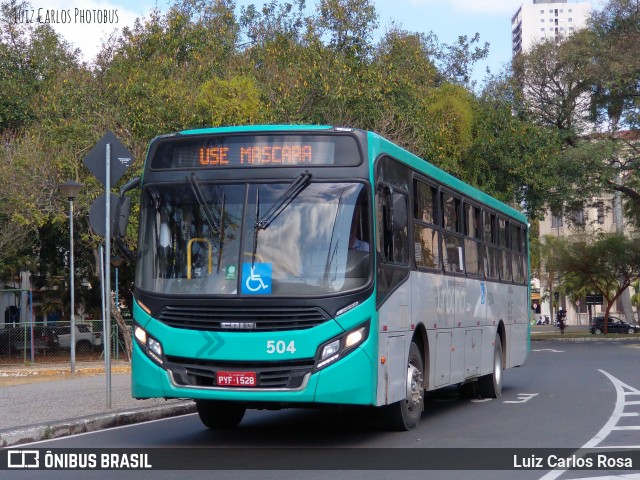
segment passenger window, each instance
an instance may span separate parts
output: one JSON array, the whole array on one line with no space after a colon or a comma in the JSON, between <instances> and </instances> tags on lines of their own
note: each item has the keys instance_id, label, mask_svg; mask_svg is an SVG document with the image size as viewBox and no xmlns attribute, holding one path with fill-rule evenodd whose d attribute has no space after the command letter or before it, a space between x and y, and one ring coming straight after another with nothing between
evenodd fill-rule
<instances>
[{"instance_id":1,"label":"passenger window","mask_svg":"<svg viewBox=\"0 0 640 480\"><path fill-rule=\"evenodd\" d=\"M416 181L415 184L415 193L414 216L416 220L433 224L437 224L437 189L422 182Z\"/></svg>"},{"instance_id":2,"label":"passenger window","mask_svg":"<svg viewBox=\"0 0 640 480\"><path fill-rule=\"evenodd\" d=\"M496 242L495 219L495 215L488 213L490 212L483 212L483 217L484 241L487 243L495 244Z\"/></svg>"},{"instance_id":3,"label":"passenger window","mask_svg":"<svg viewBox=\"0 0 640 480\"><path fill-rule=\"evenodd\" d=\"M480 209L468 204L464 204L464 234L469 237L479 239L481 238L480 233Z\"/></svg>"},{"instance_id":4,"label":"passenger window","mask_svg":"<svg viewBox=\"0 0 640 480\"><path fill-rule=\"evenodd\" d=\"M408 265L407 208L407 199L405 195L400 193L394 193L390 187L382 186L379 189L377 207L377 218L380 233L378 247L379 251L384 262L404 265Z\"/></svg>"},{"instance_id":5,"label":"passenger window","mask_svg":"<svg viewBox=\"0 0 640 480\"><path fill-rule=\"evenodd\" d=\"M414 226L414 235L415 255L416 265L420 267L435 268L440 268L440 244L438 231L433 228L427 227L416 223Z\"/></svg>"},{"instance_id":6,"label":"passenger window","mask_svg":"<svg viewBox=\"0 0 640 480\"><path fill-rule=\"evenodd\" d=\"M443 192L442 197L443 223L443 227L447 230L454 232L459 232L460 230L459 220L460 200Z\"/></svg>"},{"instance_id":7,"label":"passenger window","mask_svg":"<svg viewBox=\"0 0 640 480\"><path fill-rule=\"evenodd\" d=\"M498 234L499 246L504 248L508 248L508 222L502 218L498 218Z\"/></svg>"}]
</instances>

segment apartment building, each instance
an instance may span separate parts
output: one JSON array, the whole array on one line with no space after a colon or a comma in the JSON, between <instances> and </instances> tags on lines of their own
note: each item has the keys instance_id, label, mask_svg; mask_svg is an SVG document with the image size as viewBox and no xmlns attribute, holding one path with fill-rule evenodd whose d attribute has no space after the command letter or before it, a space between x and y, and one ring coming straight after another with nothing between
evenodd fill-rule
<instances>
[{"instance_id":1,"label":"apartment building","mask_svg":"<svg viewBox=\"0 0 640 480\"><path fill-rule=\"evenodd\" d=\"M591 12L591 2L571 2L559 0L552 1L534 0L532 4L523 4L512 17L512 52L514 57L518 54L526 51L533 45L542 41L551 40L558 42L575 31L585 27Z\"/></svg>"}]
</instances>

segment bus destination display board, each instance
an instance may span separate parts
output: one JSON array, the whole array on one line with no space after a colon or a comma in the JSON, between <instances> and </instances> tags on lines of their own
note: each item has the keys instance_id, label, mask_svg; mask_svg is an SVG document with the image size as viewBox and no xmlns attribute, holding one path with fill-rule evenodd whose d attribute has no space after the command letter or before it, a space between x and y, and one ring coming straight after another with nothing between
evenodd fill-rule
<instances>
[{"instance_id":1,"label":"bus destination display board","mask_svg":"<svg viewBox=\"0 0 640 480\"><path fill-rule=\"evenodd\" d=\"M156 169L176 168L180 169L273 166L356 165L360 163L360 155L356 140L349 136L311 135L258 135L254 136L200 136L193 138L175 138L159 139L156 147L151 153L151 168Z\"/></svg>"}]
</instances>

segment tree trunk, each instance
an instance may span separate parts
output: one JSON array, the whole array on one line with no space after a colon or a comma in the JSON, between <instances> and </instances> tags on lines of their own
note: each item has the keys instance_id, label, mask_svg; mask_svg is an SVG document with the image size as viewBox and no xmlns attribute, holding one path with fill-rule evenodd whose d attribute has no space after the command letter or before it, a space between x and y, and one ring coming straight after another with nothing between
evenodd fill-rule
<instances>
[{"instance_id":1,"label":"tree trunk","mask_svg":"<svg viewBox=\"0 0 640 480\"><path fill-rule=\"evenodd\" d=\"M124 343L126 355L129 362L131 361L132 351L132 341L130 333L129 327L126 323L115 303L115 295L113 292L110 297L111 297L111 310L112 316L116 319L119 329L123 334Z\"/></svg>"}]
</instances>

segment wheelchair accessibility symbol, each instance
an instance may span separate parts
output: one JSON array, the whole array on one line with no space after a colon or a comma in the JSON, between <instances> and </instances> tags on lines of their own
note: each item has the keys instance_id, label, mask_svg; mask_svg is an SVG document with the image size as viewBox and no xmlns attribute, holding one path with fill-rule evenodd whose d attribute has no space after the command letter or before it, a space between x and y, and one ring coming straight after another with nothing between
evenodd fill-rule
<instances>
[{"instance_id":1,"label":"wheelchair accessibility symbol","mask_svg":"<svg viewBox=\"0 0 640 480\"><path fill-rule=\"evenodd\" d=\"M243 264L242 283L241 292L244 294L271 294L272 276L272 265L268 263L256 263L252 266L249 262Z\"/></svg>"}]
</instances>

